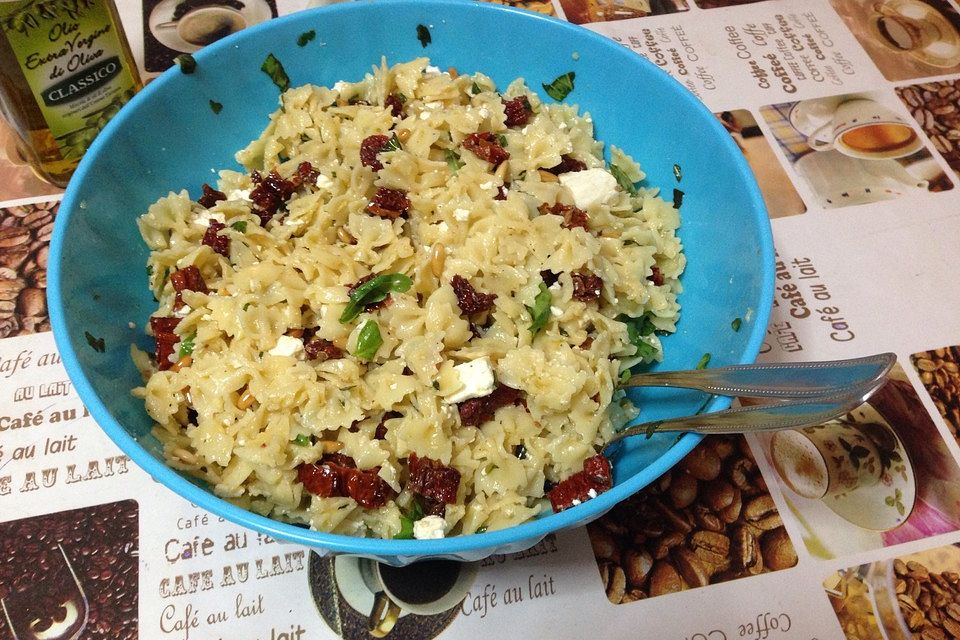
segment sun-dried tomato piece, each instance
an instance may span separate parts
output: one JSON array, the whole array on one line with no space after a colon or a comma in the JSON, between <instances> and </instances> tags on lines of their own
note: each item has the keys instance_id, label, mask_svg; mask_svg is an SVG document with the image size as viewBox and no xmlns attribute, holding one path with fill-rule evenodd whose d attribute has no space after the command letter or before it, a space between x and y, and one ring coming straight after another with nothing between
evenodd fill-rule
<instances>
[{"instance_id":1,"label":"sun-dried tomato piece","mask_svg":"<svg viewBox=\"0 0 960 640\"><path fill-rule=\"evenodd\" d=\"M587 336L583 342L579 346L580 349L585 350L589 350L594 342L594 338L591 336Z\"/></svg>"},{"instance_id":2,"label":"sun-dried tomato piece","mask_svg":"<svg viewBox=\"0 0 960 640\"><path fill-rule=\"evenodd\" d=\"M575 158L567 154L561 154L561 162L553 167L547 168L544 170L557 176L558 175L564 173L582 171L587 169L587 165L582 161Z\"/></svg>"},{"instance_id":3,"label":"sun-dried tomato piece","mask_svg":"<svg viewBox=\"0 0 960 640\"><path fill-rule=\"evenodd\" d=\"M225 257L229 257L230 237L219 235L219 231L225 229L225 225L215 220L210 220L208 227L203 236L202 244L209 246L217 253Z\"/></svg>"},{"instance_id":4,"label":"sun-dried tomato piece","mask_svg":"<svg viewBox=\"0 0 960 640\"><path fill-rule=\"evenodd\" d=\"M206 208L209 208L213 206L219 201L226 200L226 195L222 192L214 189L208 184L204 183L202 187L203 195L198 200L198 204Z\"/></svg>"},{"instance_id":5,"label":"sun-dried tomato piece","mask_svg":"<svg viewBox=\"0 0 960 640\"><path fill-rule=\"evenodd\" d=\"M598 300L601 294L603 283L602 278L589 271L571 273L571 277L573 282L573 298L584 302L588 302Z\"/></svg>"},{"instance_id":6,"label":"sun-dried tomato piece","mask_svg":"<svg viewBox=\"0 0 960 640\"><path fill-rule=\"evenodd\" d=\"M442 504L455 504L461 476L459 471L440 462L426 457L418 457L415 453L411 453L408 459L408 470L409 474L407 488L431 502Z\"/></svg>"},{"instance_id":7,"label":"sun-dried tomato piece","mask_svg":"<svg viewBox=\"0 0 960 640\"><path fill-rule=\"evenodd\" d=\"M530 116L534 112L526 95L504 101L505 121L505 126L510 127L521 126L527 124Z\"/></svg>"},{"instance_id":8,"label":"sun-dried tomato piece","mask_svg":"<svg viewBox=\"0 0 960 640\"><path fill-rule=\"evenodd\" d=\"M299 164L297 168L296 174L292 177L291 181L298 188L304 184L315 184L320 174L319 170L313 167L310 162L304 161Z\"/></svg>"},{"instance_id":9,"label":"sun-dried tomato piece","mask_svg":"<svg viewBox=\"0 0 960 640\"><path fill-rule=\"evenodd\" d=\"M346 493L345 482L338 470L339 466L328 463L315 464L304 463L297 468L297 481L301 482L309 493L322 497L344 497Z\"/></svg>"},{"instance_id":10,"label":"sun-dried tomato piece","mask_svg":"<svg viewBox=\"0 0 960 640\"><path fill-rule=\"evenodd\" d=\"M183 307L182 293L184 290L197 291L203 293L207 293L208 289L200 271L196 266L192 265L183 269L174 271L170 276L171 283L175 290L176 294L174 305L174 309L179 309Z\"/></svg>"},{"instance_id":11,"label":"sun-dried tomato piece","mask_svg":"<svg viewBox=\"0 0 960 640\"><path fill-rule=\"evenodd\" d=\"M295 191L299 185L281 177L276 170L273 170L265 177L255 171L251 177L256 186L250 193L250 199L254 204L253 211L260 219L262 227L266 225Z\"/></svg>"},{"instance_id":12,"label":"sun-dried tomato piece","mask_svg":"<svg viewBox=\"0 0 960 640\"><path fill-rule=\"evenodd\" d=\"M466 279L459 275L455 275L451 280L451 284L457 299L458 305L463 313L470 315L491 309L494 305L494 301L498 296L495 294L489 294L479 293Z\"/></svg>"},{"instance_id":13,"label":"sun-dried tomato piece","mask_svg":"<svg viewBox=\"0 0 960 640\"><path fill-rule=\"evenodd\" d=\"M565 220L561 224L562 227L568 229L579 227L589 231L589 218L586 212L572 205L566 205L558 202L552 205L542 204L538 209L541 214L549 214L562 216Z\"/></svg>"},{"instance_id":14,"label":"sun-dried tomato piece","mask_svg":"<svg viewBox=\"0 0 960 640\"><path fill-rule=\"evenodd\" d=\"M497 191L493 198L495 200L502 201L507 199L509 188L509 183L505 183L498 186Z\"/></svg>"},{"instance_id":15,"label":"sun-dried tomato piece","mask_svg":"<svg viewBox=\"0 0 960 640\"><path fill-rule=\"evenodd\" d=\"M150 324L155 340L155 358L158 369L162 371L168 369L173 366L174 362L171 362L170 357L174 352L174 346L180 341L180 337L173 331L182 319L175 317L150 317Z\"/></svg>"},{"instance_id":16,"label":"sun-dried tomato piece","mask_svg":"<svg viewBox=\"0 0 960 640\"><path fill-rule=\"evenodd\" d=\"M664 279L663 275L661 271L657 265L653 265L651 268L651 275L647 279L651 282L656 286L662 286L664 283Z\"/></svg>"},{"instance_id":17,"label":"sun-dried tomato piece","mask_svg":"<svg viewBox=\"0 0 960 640\"><path fill-rule=\"evenodd\" d=\"M375 134L365 138L361 143L359 154L362 165L372 168L375 172L381 170L383 166L377 155L390 140L388 136L381 134Z\"/></svg>"},{"instance_id":18,"label":"sun-dried tomato piece","mask_svg":"<svg viewBox=\"0 0 960 640\"><path fill-rule=\"evenodd\" d=\"M468 135L463 141L462 147L474 153L478 157L496 165L508 159L510 155L501 145L496 136L490 132L477 132Z\"/></svg>"},{"instance_id":19,"label":"sun-dried tomato piece","mask_svg":"<svg viewBox=\"0 0 960 640\"><path fill-rule=\"evenodd\" d=\"M384 414L375 430L374 438L378 440L382 440L386 437L387 429L385 423L387 420L403 416L399 412L393 411L389 411Z\"/></svg>"},{"instance_id":20,"label":"sun-dried tomato piece","mask_svg":"<svg viewBox=\"0 0 960 640\"><path fill-rule=\"evenodd\" d=\"M497 409L506 406L513 405L526 407L526 402L523 391L498 384L492 393L482 397L467 400L456 405L460 416L462 425L467 426L478 426L492 419Z\"/></svg>"},{"instance_id":21,"label":"sun-dried tomato piece","mask_svg":"<svg viewBox=\"0 0 960 640\"><path fill-rule=\"evenodd\" d=\"M322 362L331 359L338 359L343 357L343 351L330 341L322 338L314 338L304 342L304 351L308 360L318 360Z\"/></svg>"},{"instance_id":22,"label":"sun-dried tomato piece","mask_svg":"<svg viewBox=\"0 0 960 640\"><path fill-rule=\"evenodd\" d=\"M584 461L583 470L574 474L556 485L547 492L555 513L581 503L592 498L613 487L612 470L609 462L602 454L598 454Z\"/></svg>"},{"instance_id":23,"label":"sun-dried tomato piece","mask_svg":"<svg viewBox=\"0 0 960 640\"><path fill-rule=\"evenodd\" d=\"M403 115L404 105L404 100L400 94L392 93L385 98L385 107L389 108L392 116L399 117Z\"/></svg>"},{"instance_id":24,"label":"sun-dried tomato piece","mask_svg":"<svg viewBox=\"0 0 960 640\"><path fill-rule=\"evenodd\" d=\"M384 218L395 219L406 214L411 204L404 191L385 187L379 187L370 202L366 207L366 211L370 213Z\"/></svg>"},{"instance_id":25,"label":"sun-dried tomato piece","mask_svg":"<svg viewBox=\"0 0 960 640\"><path fill-rule=\"evenodd\" d=\"M316 464L303 463L297 470L297 478L308 492L323 497L350 497L363 507L372 508L383 506L392 492L390 486L378 476L378 469L362 470L356 469L354 459L341 454L329 454Z\"/></svg>"}]
</instances>

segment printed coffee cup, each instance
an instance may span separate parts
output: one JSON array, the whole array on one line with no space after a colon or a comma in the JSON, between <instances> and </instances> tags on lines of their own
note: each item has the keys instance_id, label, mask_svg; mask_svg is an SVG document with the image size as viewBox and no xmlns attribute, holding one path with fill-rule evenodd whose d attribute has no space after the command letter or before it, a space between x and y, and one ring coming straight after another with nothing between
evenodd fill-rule
<instances>
[{"instance_id":1,"label":"printed coffee cup","mask_svg":"<svg viewBox=\"0 0 960 640\"><path fill-rule=\"evenodd\" d=\"M913 154L922 148L922 141L912 127L893 111L873 100L858 98L841 103L837 108L832 119L809 136L809 145L815 150L835 149L847 156L863 159L875 159L898 158Z\"/></svg>"},{"instance_id":2,"label":"printed coffee cup","mask_svg":"<svg viewBox=\"0 0 960 640\"><path fill-rule=\"evenodd\" d=\"M811 499L816 499L843 494L859 488L875 485L879 480L882 473L877 447L856 425L845 423L828 423L823 425L794 430L786 430L775 433L771 440L771 457L777 473L787 486L798 495Z\"/></svg>"},{"instance_id":3,"label":"printed coffee cup","mask_svg":"<svg viewBox=\"0 0 960 640\"><path fill-rule=\"evenodd\" d=\"M936 25L926 18L925 11L918 8L910 8L915 15L911 15L889 6L884 2L879 2L873 5L874 13L869 22L870 28L874 35L875 39L885 46L898 52L922 50L927 47L942 36Z\"/></svg>"},{"instance_id":4,"label":"printed coffee cup","mask_svg":"<svg viewBox=\"0 0 960 640\"><path fill-rule=\"evenodd\" d=\"M184 41L197 46L205 46L243 29L247 26L247 21L241 13L233 8L221 6L209 6L193 9L181 17L176 26L177 33Z\"/></svg>"},{"instance_id":5,"label":"printed coffee cup","mask_svg":"<svg viewBox=\"0 0 960 640\"><path fill-rule=\"evenodd\" d=\"M476 563L463 563L446 560L434 560L419 562L403 567L394 567L365 559L360 559L360 572L367 587L376 595L368 621L368 631L375 637L384 637L389 634L403 611L419 615L436 615L457 606L466 596L474 581L478 570Z\"/></svg>"}]
</instances>

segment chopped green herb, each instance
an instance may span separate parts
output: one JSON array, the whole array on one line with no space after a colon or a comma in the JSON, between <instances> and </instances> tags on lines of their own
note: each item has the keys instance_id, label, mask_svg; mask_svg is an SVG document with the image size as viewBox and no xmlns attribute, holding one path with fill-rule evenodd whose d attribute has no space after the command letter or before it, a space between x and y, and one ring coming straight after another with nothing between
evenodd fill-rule
<instances>
[{"instance_id":1,"label":"chopped green herb","mask_svg":"<svg viewBox=\"0 0 960 640\"><path fill-rule=\"evenodd\" d=\"M242 311L246 311L251 305L253 303L249 302L246 302L242 307Z\"/></svg>"},{"instance_id":2,"label":"chopped green herb","mask_svg":"<svg viewBox=\"0 0 960 640\"><path fill-rule=\"evenodd\" d=\"M218 102L211 99L209 102L210 107L214 114L219 114L223 108L223 104Z\"/></svg>"},{"instance_id":3,"label":"chopped green herb","mask_svg":"<svg viewBox=\"0 0 960 640\"><path fill-rule=\"evenodd\" d=\"M353 355L363 360L371 360L376 354L383 342L378 324L372 320L368 320L364 324L359 333L355 350Z\"/></svg>"},{"instance_id":4,"label":"chopped green herb","mask_svg":"<svg viewBox=\"0 0 960 640\"><path fill-rule=\"evenodd\" d=\"M545 283L541 282L539 286L539 292L535 297L533 306L526 307L531 316L532 321L530 327L531 333L535 334L545 326L550 316L550 309L552 301L552 295L549 289Z\"/></svg>"},{"instance_id":5,"label":"chopped green herb","mask_svg":"<svg viewBox=\"0 0 960 640\"><path fill-rule=\"evenodd\" d=\"M658 354L658 349L652 336L656 330L655 326L647 315L644 315L639 318L631 318L627 316L619 316L618 320L625 323L627 327L628 337L630 341L637 349L636 355L648 361L653 358Z\"/></svg>"},{"instance_id":6,"label":"chopped green herb","mask_svg":"<svg viewBox=\"0 0 960 640\"><path fill-rule=\"evenodd\" d=\"M610 172L616 179L618 184L626 191L631 194L637 194L637 188L622 169L615 164L610 166Z\"/></svg>"},{"instance_id":7,"label":"chopped green herb","mask_svg":"<svg viewBox=\"0 0 960 640\"><path fill-rule=\"evenodd\" d=\"M161 285L166 282L169 276L170 270L169 266L165 268L161 276Z\"/></svg>"},{"instance_id":8,"label":"chopped green herb","mask_svg":"<svg viewBox=\"0 0 960 640\"><path fill-rule=\"evenodd\" d=\"M417 38L421 44L424 48L432 42L431 34L427 26L422 24L418 24L416 28Z\"/></svg>"},{"instance_id":9,"label":"chopped green herb","mask_svg":"<svg viewBox=\"0 0 960 640\"><path fill-rule=\"evenodd\" d=\"M632 371L627 369L620 373L619 381L621 385L626 383L632 376Z\"/></svg>"},{"instance_id":10,"label":"chopped green herb","mask_svg":"<svg viewBox=\"0 0 960 640\"><path fill-rule=\"evenodd\" d=\"M496 137L500 146L504 148L506 148L506 147L508 143L506 136L504 134L498 133Z\"/></svg>"},{"instance_id":11,"label":"chopped green herb","mask_svg":"<svg viewBox=\"0 0 960 640\"><path fill-rule=\"evenodd\" d=\"M703 354L703 355L698 362L695 368L699 370L704 369L708 366L711 359L711 354L708 352Z\"/></svg>"},{"instance_id":12,"label":"chopped green herb","mask_svg":"<svg viewBox=\"0 0 960 640\"><path fill-rule=\"evenodd\" d=\"M355 288L349 297L350 301L339 318L340 323L346 323L355 319L366 305L383 301L390 292L404 292L410 289L413 283L412 279L402 273L390 273L377 276Z\"/></svg>"},{"instance_id":13,"label":"chopped green herb","mask_svg":"<svg viewBox=\"0 0 960 640\"><path fill-rule=\"evenodd\" d=\"M574 88L575 72L571 71L556 78L549 85L542 84L544 90L549 96L558 101L562 101Z\"/></svg>"},{"instance_id":14,"label":"chopped green herb","mask_svg":"<svg viewBox=\"0 0 960 640\"><path fill-rule=\"evenodd\" d=\"M268 75L281 92L285 92L290 87L290 81L280 61L270 52L261 66L261 70Z\"/></svg>"},{"instance_id":15,"label":"chopped green herb","mask_svg":"<svg viewBox=\"0 0 960 640\"><path fill-rule=\"evenodd\" d=\"M297 446L303 446L301 447L309 446L312 444L311 440L309 436L304 434L299 434L296 438L291 441L291 443Z\"/></svg>"},{"instance_id":16,"label":"chopped green herb","mask_svg":"<svg viewBox=\"0 0 960 640\"><path fill-rule=\"evenodd\" d=\"M733 331L738 332L740 330L742 323L742 319L738 317L731 322L731 327Z\"/></svg>"},{"instance_id":17,"label":"chopped green herb","mask_svg":"<svg viewBox=\"0 0 960 640\"><path fill-rule=\"evenodd\" d=\"M154 271L153 265L147 265L146 268L146 272L149 279L152 275L153 275Z\"/></svg>"},{"instance_id":18,"label":"chopped green herb","mask_svg":"<svg viewBox=\"0 0 960 640\"><path fill-rule=\"evenodd\" d=\"M481 534L487 532L488 528L487 526L482 526L478 528L477 528L475 532L477 534Z\"/></svg>"},{"instance_id":19,"label":"chopped green herb","mask_svg":"<svg viewBox=\"0 0 960 640\"><path fill-rule=\"evenodd\" d=\"M648 440L652 437L662 423L662 421L654 421L649 424L646 429L645 436Z\"/></svg>"},{"instance_id":20,"label":"chopped green herb","mask_svg":"<svg viewBox=\"0 0 960 640\"><path fill-rule=\"evenodd\" d=\"M93 348L96 352L101 353L105 353L105 342L103 338L97 338L87 331L85 331L84 334L87 341L91 348Z\"/></svg>"},{"instance_id":21,"label":"chopped green herb","mask_svg":"<svg viewBox=\"0 0 960 640\"><path fill-rule=\"evenodd\" d=\"M310 30L300 34L297 39L297 46L303 47L307 44L315 39L316 35L315 30Z\"/></svg>"},{"instance_id":22,"label":"chopped green herb","mask_svg":"<svg viewBox=\"0 0 960 640\"><path fill-rule=\"evenodd\" d=\"M678 189L674 188L673 191L673 205L675 209L679 209L682 205L684 196L684 192Z\"/></svg>"},{"instance_id":23,"label":"chopped green herb","mask_svg":"<svg viewBox=\"0 0 960 640\"><path fill-rule=\"evenodd\" d=\"M183 358L184 357L192 354L195 345L196 333L194 333L181 340L179 350L179 357Z\"/></svg>"},{"instance_id":24,"label":"chopped green herb","mask_svg":"<svg viewBox=\"0 0 960 640\"><path fill-rule=\"evenodd\" d=\"M474 81L471 86L471 92L473 95L477 95L483 91L481 87Z\"/></svg>"},{"instance_id":25,"label":"chopped green herb","mask_svg":"<svg viewBox=\"0 0 960 640\"><path fill-rule=\"evenodd\" d=\"M385 152L401 150L402 146L396 134L393 134L391 138L384 145L379 151L381 152Z\"/></svg>"},{"instance_id":26,"label":"chopped green herb","mask_svg":"<svg viewBox=\"0 0 960 640\"><path fill-rule=\"evenodd\" d=\"M401 527L399 532L394 535L394 539L413 539L414 520L408 516L400 515L400 521Z\"/></svg>"},{"instance_id":27,"label":"chopped green herb","mask_svg":"<svg viewBox=\"0 0 960 640\"><path fill-rule=\"evenodd\" d=\"M245 233L247 228L247 221L237 221L230 225L233 229L241 233Z\"/></svg>"},{"instance_id":28,"label":"chopped green herb","mask_svg":"<svg viewBox=\"0 0 960 640\"><path fill-rule=\"evenodd\" d=\"M681 168L679 164L674 164L673 167L673 172L676 180L679 182L682 180L682 173Z\"/></svg>"},{"instance_id":29,"label":"chopped green herb","mask_svg":"<svg viewBox=\"0 0 960 640\"><path fill-rule=\"evenodd\" d=\"M527 450L523 444L519 444L514 447L514 456L519 459L522 460L527 458Z\"/></svg>"},{"instance_id":30,"label":"chopped green herb","mask_svg":"<svg viewBox=\"0 0 960 640\"><path fill-rule=\"evenodd\" d=\"M185 74L192 74L196 68L196 62L192 55L184 53L177 56L174 60L175 63L179 65L181 72Z\"/></svg>"},{"instance_id":31,"label":"chopped green herb","mask_svg":"<svg viewBox=\"0 0 960 640\"><path fill-rule=\"evenodd\" d=\"M444 151L445 158L448 166L453 173L457 173L457 171L465 165L458 153L451 149L448 149Z\"/></svg>"}]
</instances>

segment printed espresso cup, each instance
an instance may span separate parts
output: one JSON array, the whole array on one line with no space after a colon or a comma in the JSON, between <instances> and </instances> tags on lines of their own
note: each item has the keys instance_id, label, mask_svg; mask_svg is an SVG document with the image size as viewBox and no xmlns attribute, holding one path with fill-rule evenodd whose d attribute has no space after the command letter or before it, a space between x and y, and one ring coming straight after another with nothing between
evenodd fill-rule
<instances>
[{"instance_id":1,"label":"printed espresso cup","mask_svg":"<svg viewBox=\"0 0 960 640\"><path fill-rule=\"evenodd\" d=\"M390 633L403 611L419 615L436 615L457 606L467 594L475 579L478 570L477 563L464 563L447 560L432 560L414 563L404 567L394 567L365 559L360 559L360 572L366 585L375 595L374 601L368 621L368 631L375 637L384 637Z\"/></svg>"},{"instance_id":2,"label":"printed espresso cup","mask_svg":"<svg viewBox=\"0 0 960 640\"><path fill-rule=\"evenodd\" d=\"M176 26L177 33L184 41L197 46L205 46L243 29L247 26L247 22L243 15L237 10L229 7L219 6L207 6L191 10L181 17Z\"/></svg>"},{"instance_id":3,"label":"printed espresso cup","mask_svg":"<svg viewBox=\"0 0 960 640\"><path fill-rule=\"evenodd\" d=\"M922 141L912 127L898 115L886 107L870 99L859 98L840 103L831 121L809 136L809 145L815 150L820 151L833 148L850 157L868 159L900 158L914 153L922 148Z\"/></svg>"},{"instance_id":4,"label":"printed espresso cup","mask_svg":"<svg viewBox=\"0 0 960 640\"><path fill-rule=\"evenodd\" d=\"M906 6L899 10L889 6L884 2L879 2L873 5L874 13L869 21L869 25L875 39L883 45L899 52L920 50L926 48L943 35L934 23L926 19L927 11L918 7Z\"/></svg>"},{"instance_id":5,"label":"printed espresso cup","mask_svg":"<svg viewBox=\"0 0 960 640\"><path fill-rule=\"evenodd\" d=\"M873 441L863 433L857 425L839 422L832 422L822 425L794 430L777 431L770 440L772 462L777 472L787 486L798 495L811 499L817 499L847 493L861 487L873 486L879 481L882 471L877 448Z\"/></svg>"}]
</instances>

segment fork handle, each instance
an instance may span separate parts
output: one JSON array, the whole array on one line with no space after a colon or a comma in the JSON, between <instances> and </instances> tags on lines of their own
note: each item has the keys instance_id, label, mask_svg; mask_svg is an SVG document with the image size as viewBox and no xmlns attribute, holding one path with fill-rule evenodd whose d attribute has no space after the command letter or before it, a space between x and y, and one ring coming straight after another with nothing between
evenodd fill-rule
<instances>
[{"instance_id":1,"label":"fork handle","mask_svg":"<svg viewBox=\"0 0 960 640\"><path fill-rule=\"evenodd\" d=\"M892 353L882 353L869 356L845 360L737 365L712 369L643 373L632 376L621 386L625 388L634 387L665 387L697 389L711 393L728 396L782 398L786 399L811 398L840 394L878 383L885 376L896 361L896 355Z\"/></svg>"}]
</instances>

